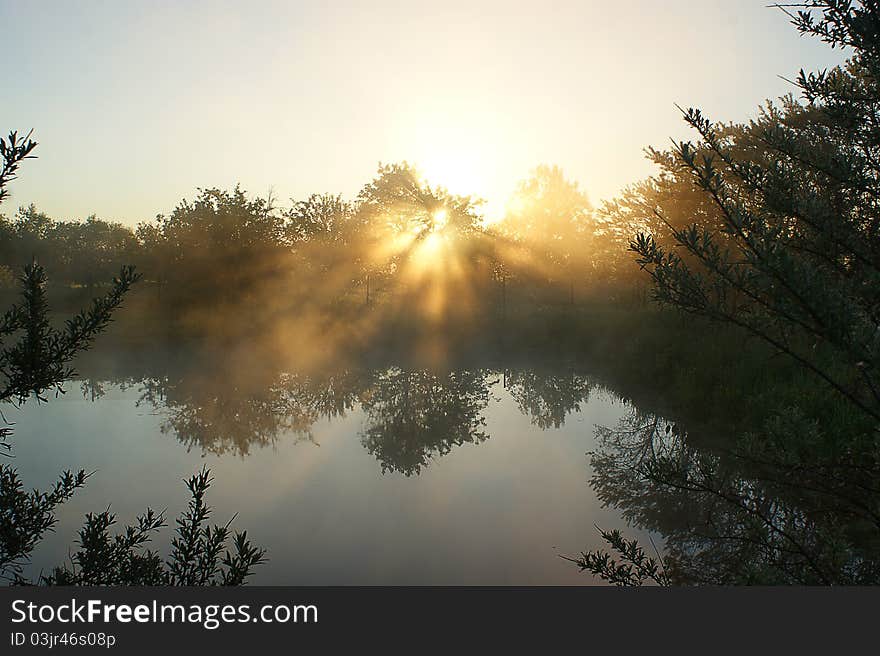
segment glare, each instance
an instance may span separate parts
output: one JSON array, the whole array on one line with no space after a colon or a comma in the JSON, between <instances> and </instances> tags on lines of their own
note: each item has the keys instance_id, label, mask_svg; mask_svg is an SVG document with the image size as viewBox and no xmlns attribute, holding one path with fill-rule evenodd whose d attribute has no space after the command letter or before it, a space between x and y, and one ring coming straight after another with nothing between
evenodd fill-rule
<instances>
[{"instance_id":1,"label":"glare","mask_svg":"<svg viewBox=\"0 0 880 656\"><path fill-rule=\"evenodd\" d=\"M408 269L406 273L414 279L423 279L427 277L435 279L442 274L447 259L452 256L447 235L434 229L425 233L412 250Z\"/></svg>"},{"instance_id":2,"label":"glare","mask_svg":"<svg viewBox=\"0 0 880 656\"><path fill-rule=\"evenodd\" d=\"M446 226L448 219L448 214L445 209L441 209L436 211L433 215L433 224L432 231L437 232L443 230Z\"/></svg>"},{"instance_id":3,"label":"glare","mask_svg":"<svg viewBox=\"0 0 880 656\"><path fill-rule=\"evenodd\" d=\"M420 245L419 251L421 255L433 258L437 256L438 253L443 245L444 239L442 235L435 231L428 235L427 235Z\"/></svg>"},{"instance_id":4,"label":"glare","mask_svg":"<svg viewBox=\"0 0 880 656\"><path fill-rule=\"evenodd\" d=\"M485 177L474 158L462 157L461 152L453 150L447 150L433 145L431 155L419 158L416 163L429 184L441 186L456 195L479 195Z\"/></svg>"}]
</instances>

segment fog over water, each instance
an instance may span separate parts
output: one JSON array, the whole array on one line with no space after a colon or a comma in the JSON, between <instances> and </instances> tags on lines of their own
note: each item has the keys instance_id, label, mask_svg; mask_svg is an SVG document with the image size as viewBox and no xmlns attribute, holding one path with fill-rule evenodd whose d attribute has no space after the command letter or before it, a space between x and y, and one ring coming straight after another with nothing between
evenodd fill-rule
<instances>
[{"instance_id":1,"label":"fog over water","mask_svg":"<svg viewBox=\"0 0 880 656\"><path fill-rule=\"evenodd\" d=\"M595 388L570 371L538 373L581 382L568 407L514 381L516 373L485 370L474 376L478 390L457 389L459 396L445 399L461 411L460 396L474 391L480 398L472 418L474 436L460 434L462 444L447 443L449 428L416 423L370 437L371 428L405 410L406 404L384 409L391 417L382 417L368 407L377 392L367 384L349 410L332 418L320 417L302 430L283 427L265 443L230 442L222 455L210 452L219 445L193 443L171 425L182 409L145 399L145 390L156 382L69 384L70 392L39 407L32 402L6 416L21 427L16 432L16 460L24 479L37 486L49 485L63 468L95 470L87 486L60 509L57 531L46 539L35 554L31 569L34 573L63 561L86 512L101 511L111 499L121 521L130 521L148 505L175 516L186 501L182 479L207 464L218 481L209 493L219 523L238 513L234 527L245 528L257 543L269 545L269 562L255 571L254 584L581 584L591 579L560 558L601 542L594 525L623 525L618 512L603 508L588 484L591 473L586 452L595 448L595 425L613 425L631 409L611 392ZM241 412L231 412L225 423L215 416L214 430L247 439ZM453 371L431 379L441 386L457 375ZM251 417L253 426L285 417ZM446 430L438 444L429 443L437 430ZM227 404L245 400L232 389ZM185 412L213 411L196 403ZM382 378L383 372L368 372L368 379ZM92 401L95 386L101 395Z\"/></svg>"}]
</instances>

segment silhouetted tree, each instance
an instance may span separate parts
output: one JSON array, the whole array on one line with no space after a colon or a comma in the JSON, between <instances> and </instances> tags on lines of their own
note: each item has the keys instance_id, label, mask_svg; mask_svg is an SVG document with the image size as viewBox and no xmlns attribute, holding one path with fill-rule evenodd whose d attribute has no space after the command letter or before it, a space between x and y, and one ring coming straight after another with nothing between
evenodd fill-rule
<instances>
[{"instance_id":1,"label":"silhouetted tree","mask_svg":"<svg viewBox=\"0 0 880 656\"><path fill-rule=\"evenodd\" d=\"M172 551L166 561L145 546L165 524L164 516L149 509L139 517L135 525L125 527L121 534L111 536L110 531L117 519L109 510L87 515L85 523L79 534L79 547L70 557L70 565L57 566L49 575L41 577L40 583L48 585L129 585L195 586L216 585L236 586L244 584L254 567L265 561L265 550L255 547L248 541L246 532L231 534L228 525L208 525L212 510L205 502L205 495L212 482L209 470L205 468L185 482L191 496L188 508L176 521L176 534L171 542ZM231 551L226 545L232 537Z\"/></svg>"},{"instance_id":2,"label":"silhouetted tree","mask_svg":"<svg viewBox=\"0 0 880 656\"><path fill-rule=\"evenodd\" d=\"M417 256L420 248L427 240L441 238L454 241L457 260L462 264L471 261L474 254L466 238L479 233L478 199L451 194L444 187L433 187L424 180L416 168L406 162L387 165L380 165L376 177L358 193L355 220L363 240L361 264L365 286L372 280L386 281L411 258Z\"/></svg>"},{"instance_id":3,"label":"silhouetted tree","mask_svg":"<svg viewBox=\"0 0 880 656\"><path fill-rule=\"evenodd\" d=\"M739 136L718 128L695 109L685 111L685 120L700 134L700 144L680 143L675 149L677 164L658 152L653 157L665 169L686 166L695 184L716 207L722 221L721 228L706 227L697 222L683 228L666 221L678 249L663 246L652 235L640 234L631 243L640 263L653 277L657 299L684 310L740 326L798 361L875 420L880 420L880 221L877 204L880 193L880 95L880 10L875 2L858 3L815 0L792 18L800 32L818 36L833 46L848 46L855 52L845 66L817 74L801 72L797 82L806 104L790 102L767 108L742 134L761 144L761 155L745 158L736 156Z\"/></svg>"},{"instance_id":4,"label":"silhouetted tree","mask_svg":"<svg viewBox=\"0 0 880 656\"><path fill-rule=\"evenodd\" d=\"M382 234L389 229L393 233L404 233L421 234L437 227L438 222L456 231L476 229L479 223L479 218L475 211L480 201L470 197L453 195L442 187L433 187L423 180L416 168L406 162L386 165L380 165L375 179L363 187L358 196L358 215L361 222Z\"/></svg>"},{"instance_id":5,"label":"silhouetted tree","mask_svg":"<svg viewBox=\"0 0 880 656\"><path fill-rule=\"evenodd\" d=\"M343 199L341 195L325 194L312 194L305 200L295 202L290 210L286 212L288 238L293 245L304 243L320 243L323 247L331 244L342 245L351 240L352 225L354 210L353 205Z\"/></svg>"},{"instance_id":6,"label":"silhouetted tree","mask_svg":"<svg viewBox=\"0 0 880 656\"><path fill-rule=\"evenodd\" d=\"M80 534L80 548L73 557L73 568L58 567L53 574L38 581L42 583L95 584L113 583L170 584L242 583L253 567L263 561L265 551L253 547L242 533L233 537L233 551L219 557L229 535L228 527L211 527L204 525L211 511L202 500L211 480L206 469L188 483L192 498L189 511L178 520L178 537L171 542L174 550L167 564L161 563L153 552L138 552L151 533L164 524L163 517L148 510L135 527L127 527L122 536L109 537L108 529L115 521L109 510L97 515L89 515ZM48 390L62 391L62 383L75 374L70 364L104 330L137 277L132 267L124 267L105 296L95 299L90 308L70 318L61 329L52 327L45 290L47 274L36 262L23 269L21 300L0 316L0 402L23 402L33 395L40 401ZM63 473L50 491L26 491L16 469L0 464L0 577L19 584L29 582L21 574L33 551L47 531L51 531L57 522L55 512L87 479L85 471ZM6 188L22 160L28 158L37 144L27 138L21 141L13 131L7 139L0 139L0 201L7 196ZM8 448L9 427L1 428L0 440Z\"/></svg>"},{"instance_id":7,"label":"silhouetted tree","mask_svg":"<svg viewBox=\"0 0 880 656\"><path fill-rule=\"evenodd\" d=\"M237 185L232 191L205 188L194 201L183 200L169 215L157 217L157 231L143 226L138 229L142 238L158 244L162 251L162 274L185 285L176 285L176 290L189 302L208 302L217 298L235 300L278 272L280 264L279 258L288 252L284 217L272 206L271 199L251 198Z\"/></svg>"}]
</instances>

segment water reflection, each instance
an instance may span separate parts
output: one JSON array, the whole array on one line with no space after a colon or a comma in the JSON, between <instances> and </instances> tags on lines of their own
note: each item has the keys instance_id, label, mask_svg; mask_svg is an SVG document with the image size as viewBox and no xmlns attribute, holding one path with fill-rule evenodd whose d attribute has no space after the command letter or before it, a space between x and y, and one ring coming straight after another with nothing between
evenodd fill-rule
<instances>
[{"instance_id":1,"label":"water reflection","mask_svg":"<svg viewBox=\"0 0 880 656\"><path fill-rule=\"evenodd\" d=\"M343 418L357 409L365 414L359 441L378 462L383 473L396 472L408 476L420 475L433 458L442 457L464 443L478 444L487 440L484 412L491 398L490 389L501 380L521 411L539 429L560 429L569 415L577 412L588 401L595 384L571 367L557 368L548 365L498 369L489 366L471 369L437 370L414 366L391 366L369 369L339 367L301 373L285 371L272 361L261 361L258 366L242 366L238 360L213 352L189 358L170 358L161 364L151 360L147 369L135 362L112 383L139 388L139 405L163 417L162 432L173 436L188 448L207 454L247 456L253 449L275 446L279 439L314 440L312 428L319 419ZM103 395L108 381L95 377L80 381L84 399L96 400Z\"/></svg>"},{"instance_id":2,"label":"water reflection","mask_svg":"<svg viewBox=\"0 0 880 656\"><path fill-rule=\"evenodd\" d=\"M310 438L309 430L316 419L316 413L289 390L282 379L259 387L244 386L238 381L226 379L219 381L212 378L206 379L199 376L187 378L156 378L143 381L138 406L149 404L163 415L162 432L172 434L189 449L200 449L203 453L248 455L252 448L274 445L281 435L290 434L300 438Z\"/></svg>"},{"instance_id":3,"label":"water reflection","mask_svg":"<svg viewBox=\"0 0 880 656\"><path fill-rule=\"evenodd\" d=\"M706 435L689 434L681 425L618 398L588 373L569 365L546 363L501 367L490 362L440 371L404 363L388 362L363 369L340 366L298 373L268 359L253 367L213 354L197 359L140 360L111 377L99 375L81 380L84 399L98 400L112 387L137 389L138 405L161 417L160 430L199 454L250 456L265 448L306 440L320 443L315 427L354 421L348 432L372 459L377 472L415 479L465 444L478 445L511 436L490 429L486 417L502 391L532 431L563 431L569 417L582 413L597 391L617 406L612 423L594 422L574 429L586 439L596 439L589 458L591 495L616 514L616 525L603 526L659 536L669 574L675 583L756 584L875 583L880 580L880 470L872 447L825 457L820 465L797 454L816 452L808 429L798 430L788 425L758 434L755 449L744 438L708 440ZM583 448L570 455L574 467L584 467ZM554 477L553 471L545 471L535 485ZM492 506L492 491L487 489L486 506ZM572 519L579 512L573 507L565 510ZM483 474L499 475L494 467Z\"/></svg>"},{"instance_id":4,"label":"water reflection","mask_svg":"<svg viewBox=\"0 0 880 656\"><path fill-rule=\"evenodd\" d=\"M502 368L488 358L475 366L437 370L412 361L376 358L369 366L301 369L266 358L242 367L243 358L225 356L218 350L199 352L187 346L185 353L159 352L127 358L113 352L96 364L79 364L81 394L69 394L41 408L22 407L16 446L29 481L48 481L63 466L83 466L100 471L92 484L66 506L58 528L34 562L36 570L63 560L84 513L111 502L123 518L147 505L176 509L177 481L199 467L204 456L218 480L215 494L217 514L238 514L254 540L271 548L270 559L253 582L267 584L580 584L584 580L556 555L581 547L594 523L608 519L584 480L585 452L593 441L592 424L615 417L620 412L603 393L573 404L577 422L546 392L557 384L531 389L532 381L546 380L544 374L532 376L527 365ZM563 419L544 439L536 439L544 431L501 384L502 377L517 381L516 389ZM596 510L576 513L559 500L570 495L577 506ZM557 378L578 381L584 375L559 370ZM422 555L433 550L443 554L426 564ZM62 430L71 437L59 445L55 437Z\"/></svg>"},{"instance_id":5,"label":"water reflection","mask_svg":"<svg viewBox=\"0 0 880 656\"><path fill-rule=\"evenodd\" d=\"M876 474L865 459L859 467L862 473L854 472L851 464L811 465L778 455L772 459L751 457L747 441L732 450L698 448L678 427L658 417L634 409L613 428L598 429L598 448L592 455L592 485L601 501L618 509L633 524L664 535L666 568L674 583L707 584L876 584L880 579L880 552L878 540L880 500ZM768 452L766 440L762 452Z\"/></svg>"},{"instance_id":6,"label":"water reflection","mask_svg":"<svg viewBox=\"0 0 880 656\"><path fill-rule=\"evenodd\" d=\"M175 377L149 378L142 380L139 405L148 405L164 417L162 432L172 434L189 449L200 449L203 453L248 455L253 448L272 446L283 436L313 441L311 430L317 419L340 417L353 409L369 384L370 374L346 371L315 377L275 372L257 377L252 371L245 376L222 369L210 369Z\"/></svg>"},{"instance_id":7,"label":"water reflection","mask_svg":"<svg viewBox=\"0 0 880 656\"><path fill-rule=\"evenodd\" d=\"M578 373L570 367L563 367L561 371L545 367L516 370L510 369L504 371L504 386L516 401L521 412L530 417L532 423L543 429L563 427L567 416L580 410L581 405L587 402L594 385L586 376Z\"/></svg>"},{"instance_id":8,"label":"water reflection","mask_svg":"<svg viewBox=\"0 0 880 656\"><path fill-rule=\"evenodd\" d=\"M138 383L134 372L114 383L139 388L139 407L146 407L163 418L161 432L172 435L189 449L217 455L228 454L246 456L255 448L272 447L280 439L313 440L312 428L319 419L341 418L358 409L364 417L360 438L362 445L377 460L383 473L396 472L409 476L420 474L433 458L444 456L457 446L468 443L478 444L488 439L484 412L490 400L490 388L499 382L499 376L489 369L437 371L421 368L392 366L385 369L334 369L303 374L278 371L272 368L244 369L229 367L223 359L201 360L199 366L170 367L165 375L143 377ZM505 380L511 380L521 408L528 398L529 408L523 411L540 413L533 421L542 428L562 426L566 414L577 410L589 395L590 387L581 376L550 377L525 371L505 370ZM80 383L84 398L95 401L104 395L107 381L87 378Z\"/></svg>"},{"instance_id":9,"label":"water reflection","mask_svg":"<svg viewBox=\"0 0 880 656\"><path fill-rule=\"evenodd\" d=\"M482 413L489 401L490 374L479 371L458 371L438 374L425 370L408 371L392 368L377 375L374 384L362 395L362 404L367 414L367 422L361 437L362 444L379 462L383 472L396 471L408 476L417 475L426 467L432 457L447 455L454 447L467 443L481 443L489 437L483 429L486 423Z\"/></svg>"}]
</instances>

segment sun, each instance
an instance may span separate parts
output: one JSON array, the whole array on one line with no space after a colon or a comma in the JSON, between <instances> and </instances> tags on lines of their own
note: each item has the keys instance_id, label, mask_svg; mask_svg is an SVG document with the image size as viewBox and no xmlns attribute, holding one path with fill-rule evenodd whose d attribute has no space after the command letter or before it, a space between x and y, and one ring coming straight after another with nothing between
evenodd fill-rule
<instances>
[{"instance_id":1,"label":"sun","mask_svg":"<svg viewBox=\"0 0 880 656\"><path fill-rule=\"evenodd\" d=\"M467 196L480 201L477 211L481 225L489 226L503 219L505 206L504 194L498 191L498 185L491 186L487 182L486 175L477 162L450 155L446 156L436 154L419 159L417 165L424 180L433 187L439 186L456 195ZM446 210L440 210L444 215Z\"/></svg>"}]
</instances>

